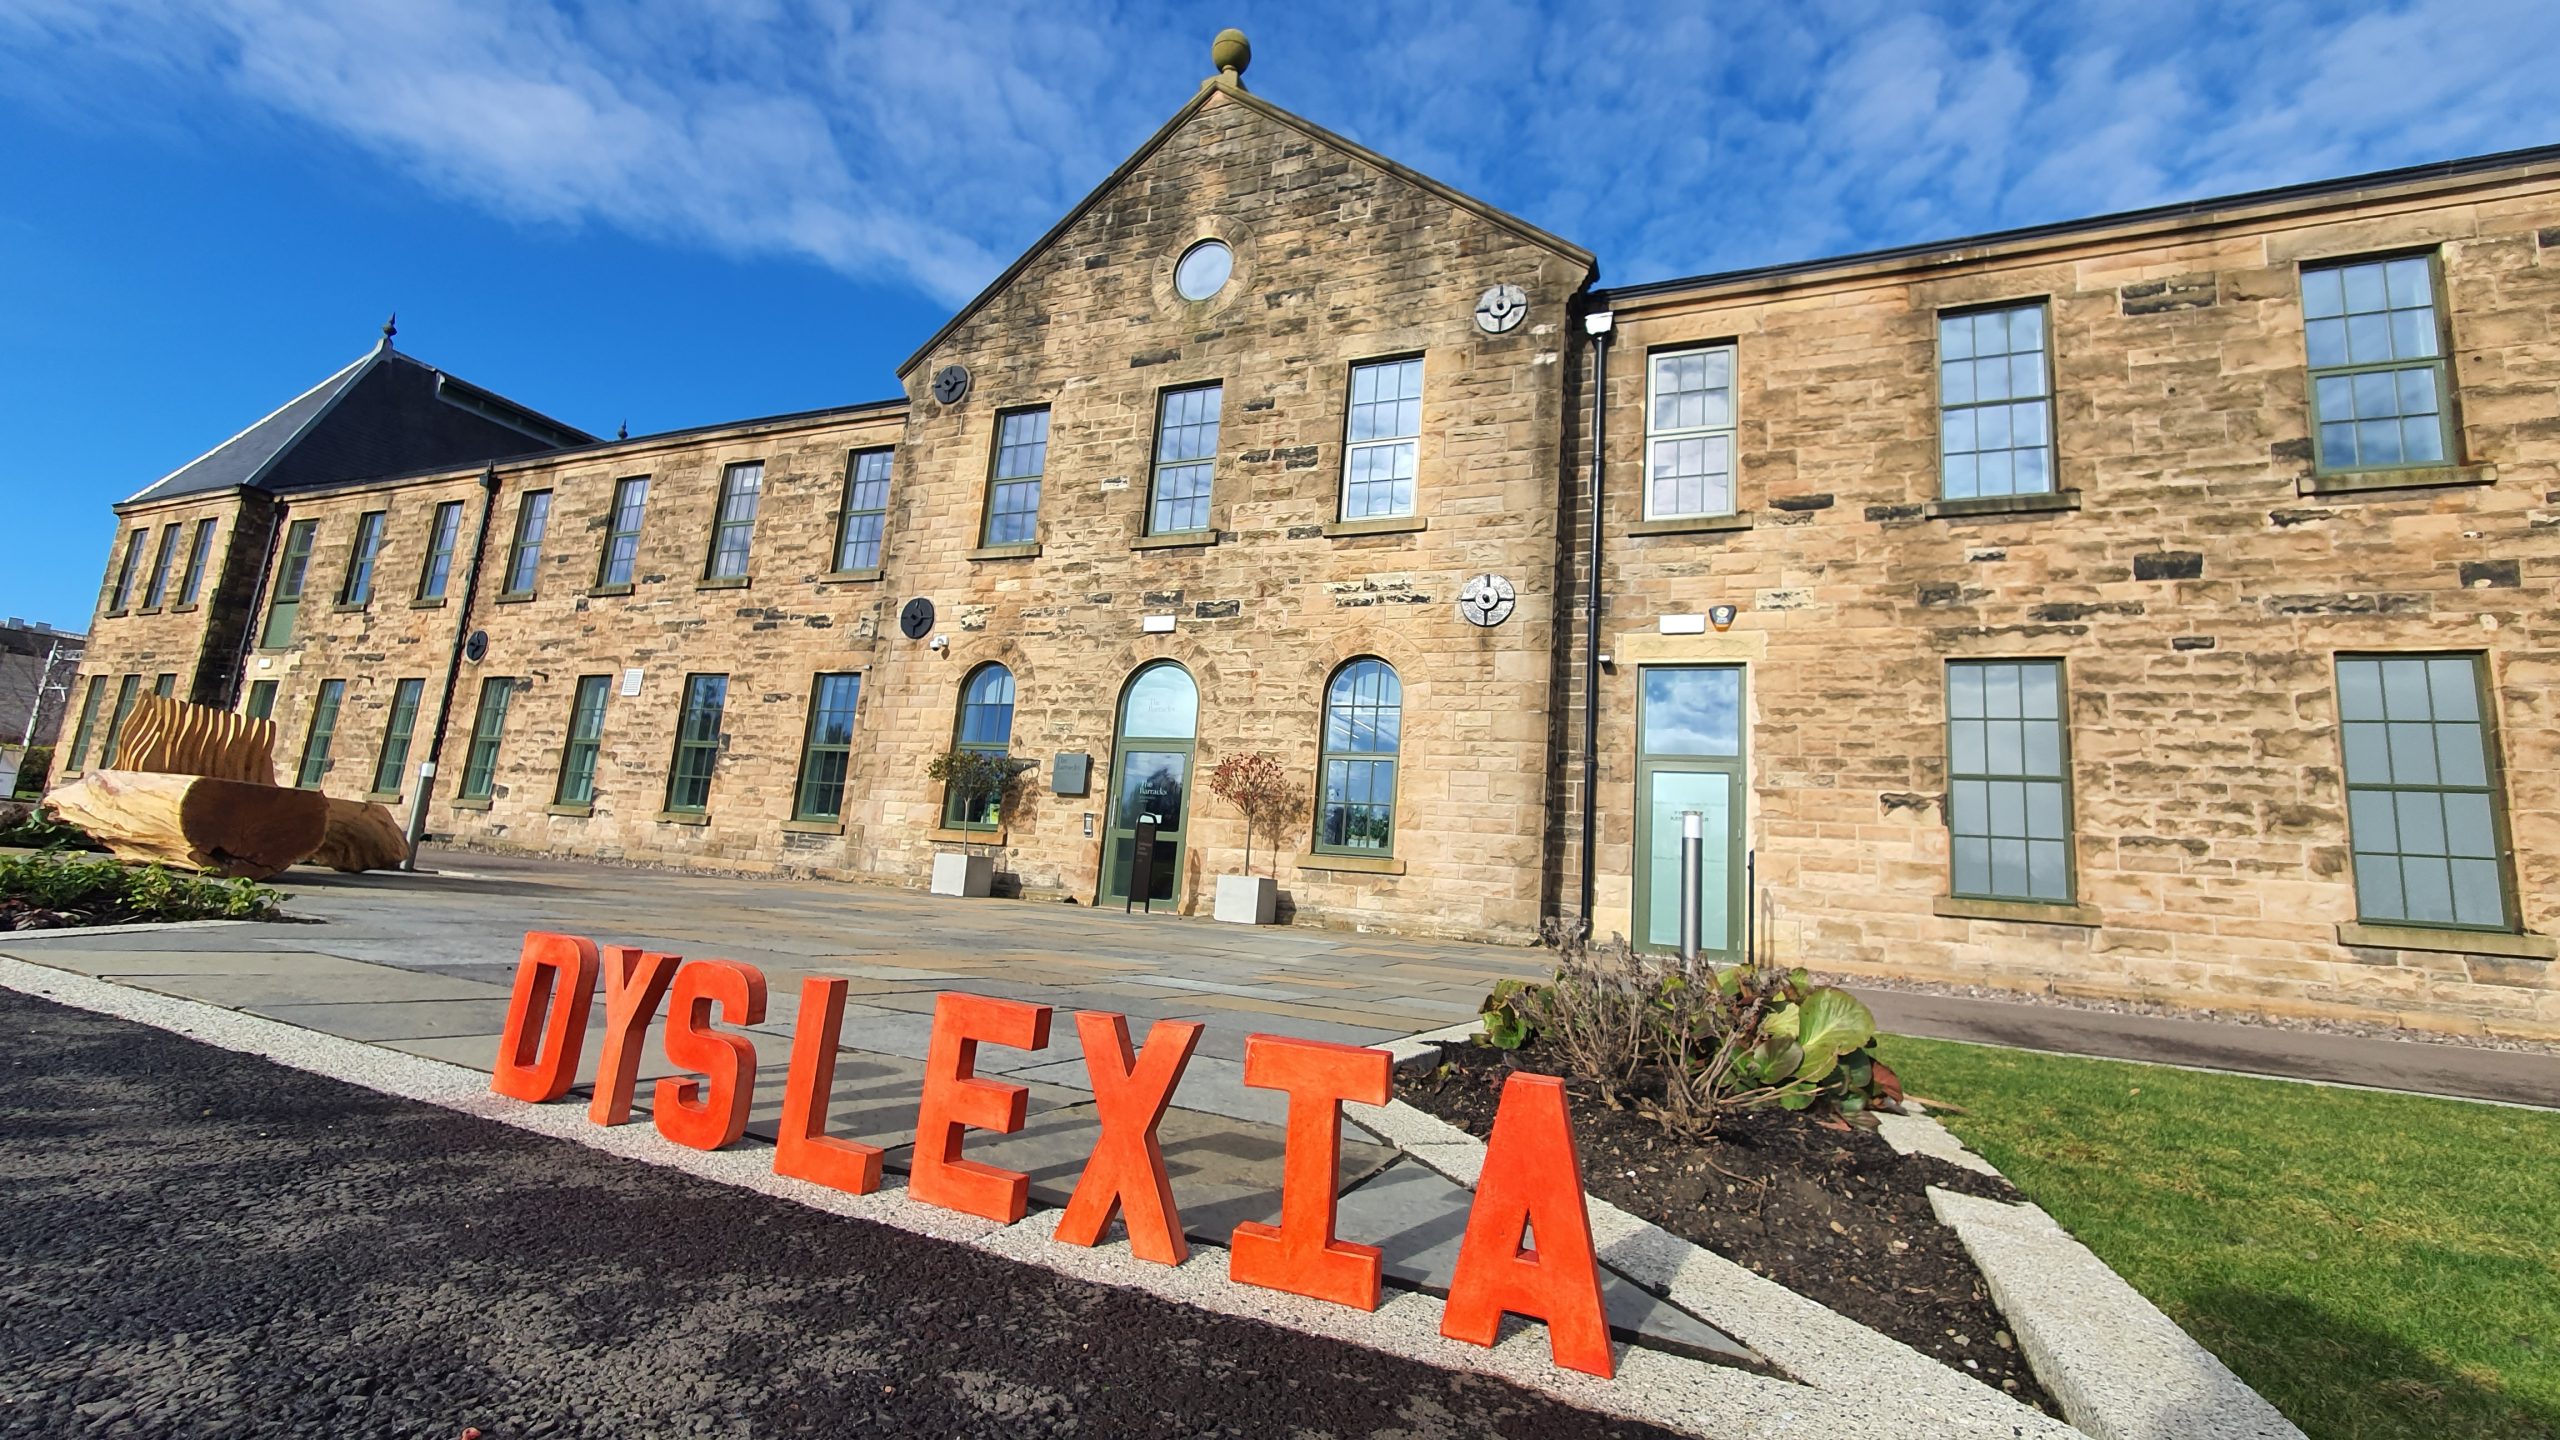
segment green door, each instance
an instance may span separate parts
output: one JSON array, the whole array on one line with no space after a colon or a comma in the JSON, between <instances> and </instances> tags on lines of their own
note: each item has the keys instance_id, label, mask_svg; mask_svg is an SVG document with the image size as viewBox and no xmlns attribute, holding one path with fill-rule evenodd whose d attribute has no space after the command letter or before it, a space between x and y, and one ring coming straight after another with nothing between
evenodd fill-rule
<instances>
[{"instance_id":1,"label":"green door","mask_svg":"<svg viewBox=\"0 0 2560 1440\"><path fill-rule=\"evenodd\" d=\"M1744 777L1742 743L1743 670L1738 666L1645 666L1641 671L1638 725L1637 824L1632 926L1639 949L1676 952L1680 936L1680 869L1684 812L1697 811L1702 817L1703 853L1700 928L1702 952L1721 960L1739 959L1747 899L1743 892Z\"/></svg>"},{"instance_id":2,"label":"green door","mask_svg":"<svg viewBox=\"0 0 2560 1440\"><path fill-rule=\"evenodd\" d=\"M1139 822L1153 821L1156 831L1149 895L1140 898L1169 902L1177 896L1190 803L1190 784L1197 716L1197 689L1188 672L1175 662L1159 661L1142 668L1124 692L1114 749L1101 901L1129 901Z\"/></svg>"}]
</instances>

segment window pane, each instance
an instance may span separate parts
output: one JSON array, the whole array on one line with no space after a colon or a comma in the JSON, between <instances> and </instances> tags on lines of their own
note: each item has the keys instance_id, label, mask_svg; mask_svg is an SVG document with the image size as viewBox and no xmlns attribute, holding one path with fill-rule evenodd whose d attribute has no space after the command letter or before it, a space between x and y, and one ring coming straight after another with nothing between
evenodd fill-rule
<instances>
[{"instance_id":1,"label":"window pane","mask_svg":"<svg viewBox=\"0 0 2560 1440\"><path fill-rule=\"evenodd\" d=\"M1723 667L1646 667L1643 672L1641 747L1643 754L1658 756L1731 756L1739 753L1739 700L1741 680L1739 671Z\"/></svg>"}]
</instances>

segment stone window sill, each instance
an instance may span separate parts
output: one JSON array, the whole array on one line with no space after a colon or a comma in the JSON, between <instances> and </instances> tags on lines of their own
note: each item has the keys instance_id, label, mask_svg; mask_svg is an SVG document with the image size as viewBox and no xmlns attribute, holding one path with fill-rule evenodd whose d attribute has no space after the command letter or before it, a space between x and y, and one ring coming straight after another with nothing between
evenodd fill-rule
<instances>
[{"instance_id":1,"label":"stone window sill","mask_svg":"<svg viewBox=\"0 0 2560 1440\"><path fill-rule=\"evenodd\" d=\"M847 583L860 583L879 582L884 577L882 568L876 567L831 571L819 577L824 582Z\"/></svg>"},{"instance_id":2,"label":"stone window sill","mask_svg":"<svg viewBox=\"0 0 2560 1440\"><path fill-rule=\"evenodd\" d=\"M1419 532L1427 530L1427 518L1420 516L1387 516L1337 520L1323 524L1322 532L1326 537L1339 538Z\"/></svg>"},{"instance_id":3,"label":"stone window sill","mask_svg":"<svg viewBox=\"0 0 2560 1440\"><path fill-rule=\"evenodd\" d=\"M398 804L404 797L401 791L374 791L365 794L365 802L388 805Z\"/></svg>"},{"instance_id":4,"label":"stone window sill","mask_svg":"<svg viewBox=\"0 0 2560 1440\"><path fill-rule=\"evenodd\" d=\"M481 812L492 810L493 800L488 798L457 798L449 803L452 809Z\"/></svg>"},{"instance_id":5,"label":"stone window sill","mask_svg":"<svg viewBox=\"0 0 2560 1440\"><path fill-rule=\"evenodd\" d=\"M2091 928L2102 925L2102 916L2096 908L2089 905L1940 896L1933 901L1933 913L1941 917L2045 924Z\"/></svg>"},{"instance_id":6,"label":"stone window sill","mask_svg":"<svg viewBox=\"0 0 2560 1440\"><path fill-rule=\"evenodd\" d=\"M1303 871L1396 875L1407 873L1406 861L1390 856L1360 856L1311 853L1299 856L1295 862L1296 868Z\"/></svg>"},{"instance_id":7,"label":"stone window sill","mask_svg":"<svg viewBox=\"0 0 2560 1440\"><path fill-rule=\"evenodd\" d=\"M960 829L945 827L933 831L927 839L934 844L1003 847L1007 842L1007 832L1001 828L985 830L973 829Z\"/></svg>"},{"instance_id":8,"label":"stone window sill","mask_svg":"<svg viewBox=\"0 0 2560 1440\"><path fill-rule=\"evenodd\" d=\"M444 596L418 598L410 602L410 608L417 609L432 609L445 607L448 602Z\"/></svg>"},{"instance_id":9,"label":"stone window sill","mask_svg":"<svg viewBox=\"0 0 2560 1440\"><path fill-rule=\"evenodd\" d=\"M199 607L194 603L184 603L171 606L168 613L175 614L184 614L196 612Z\"/></svg>"},{"instance_id":10,"label":"stone window sill","mask_svg":"<svg viewBox=\"0 0 2560 1440\"><path fill-rule=\"evenodd\" d=\"M599 584L591 587L586 593L591 598L608 598L628 596L634 593L634 586L628 582L617 584Z\"/></svg>"},{"instance_id":11,"label":"stone window sill","mask_svg":"<svg viewBox=\"0 0 2560 1440\"><path fill-rule=\"evenodd\" d=\"M1133 550L1161 550L1208 547L1218 544L1219 536L1215 530L1193 532L1179 532L1142 536L1134 540L1131 546Z\"/></svg>"},{"instance_id":12,"label":"stone window sill","mask_svg":"<svg viewBox=\"0 0 2560 1440\"><path fill-rule=\"evenodd\" d=\"M2499 474L2493 465L2423 467L2349 472L2317 473L2302 478L2297 485L2297 493L2303 496L2336 496L2415 489L2494 485Z\"/></svg>"},{"instance_id":13,"label":"stone window sill","mask_svg":"<svg viewBox=\"0 0 2560 1440\"><path fill-rule=\"evenodd\" d=\"M492 604L505 605L529 603L536 598L535 592L525 592L504 593L494 597Z\"/></svg>"},{"instance_id":14,"label":"stone window sill","mask_svg":"<svg viewBox=\"0 0 2560 1440\"><path fill-rule=\"evenodd\" d=\"M124 618L130 613L127 609L109 609L102 614L101 618Z\"/></svg>"},{"instance_id":15,"label":"stone window sill","mask_svg":"<svg viewBox=\"0 0 2560 1440\"><path fill-rule=\"evenodd\" d=\"M591 804L555 804L548 805L545 811L546 815L574 818L584 818L592 815L593 809Z\"/></svg>"},{"instance_id":16,"label":"stone window sill","mask_svg":"<svg viewBox=\"0 0 2560 1440\"><path fill-rule=\"evenodd\" d=\"M785 833L817 835L843 835L847 827L840 821L804 820L783 821L779 828Z\"/></svg>"},{"instance_id":17,"label":"stone window sill","mask_svg":"<svg viewBox=\"0 0 2560 1440\"><path fill-rule=\"evenodd\" d=\"M698 580L696 586L697 590L744 589L751 586L751 576L741 575L739 576L708 576Z\"/></svg>"},{"instance_id":18,"label":"stone window sill","mask_svg":"<svg viewBox=\"0 0 2560 1440\"><path fill-rule=\"evenodd\" d=\"M137 617L152 616L161 613L161 606L144 606L130 613Z\"/></svg>"},{"instance_id":19,"label":"stone window sill","mask_svg":"<svg viewBox=\"0 0 2560 1440\"><path fill-rule=\"evenodd\" d=\"M985 546L966 552L965 558L972 561L984 561L1035 558L1041 554L1042 548L1039 542Z\"/></svg>"},{"instance_id":20,"label":"stone window sill","mask_svg":"<svg viewBox=\"0 0 2560 1440\"><path fill-rule=\"evenodd\" d=\"M357 602L339 602L332 606L332 613L363 613L368 607L366 603Z\"/></svg>"},{"instance_id":21,"label":"stone window sill","mask_svg":"<svg viewBox=\"0 0 2560 1440\"><path fill-rule=\"evenodd\" d=\"M710 822L707 812L685 812L661 811L653 818L662 823L695 826L707 826Z\"/></svg>"},{"instance_id":22,"label":"stone window sill","mask_svg":"<svg viewBox=\"0 0 2560 1440\"><path fill-rule=\"evenodd\" d=\"M2550 960L2560 955L2560 940L2538 934L2444 929L2429 927L2345 921L2337 926L2337 939L2342 945L2459 954L2493 955L2512 958Z\"/></svg>"},{"instance_id":23,"label":"stone window sill","mask_svg":"<svg viewBox=\"0 0 2560 1440\"><path fill-rule=\"evenodd\" d=\"M1755 525L1755 517L1751 512L1734 514L1673 517L1640 521L1628 527L1627 533L1632 536L1651 536L1737 532L1752 530Z\"/></svg>"},{"instance_id":24,"label":"stone window sill","mask_svg":"<svg viewBox=\"0 0 2560 1440\"><path fill-rule=\"evenodd\" d=\"M2082 493L2074 489L2042 493L1935 500L1928 503L1924 512L1931 519L1953 519L2045 514L2080 510Z\"/></svg>"}]
</instances>

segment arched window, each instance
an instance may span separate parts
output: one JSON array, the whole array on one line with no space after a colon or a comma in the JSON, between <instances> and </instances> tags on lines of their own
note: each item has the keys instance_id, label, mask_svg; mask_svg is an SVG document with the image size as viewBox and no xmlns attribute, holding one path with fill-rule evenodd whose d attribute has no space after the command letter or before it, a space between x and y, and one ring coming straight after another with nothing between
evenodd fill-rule
<instances>
[{"instance_id":1,"label":"arched window","mask_svg":"<svg viewBox=\"0 0 2560 1440\"><path fill-rule=\"evenodd\" d=\"M954 749L1000 757L1008 755L1016 689L1012 673L1002 664L987 664L972 672L963 686L955 735ZM955 786L946 793L945 823L953 828L994 829L1000 824L999 805L992 795L967 791Z\"/></svg>"},{"instance_id":2,"label":"arched window","mask_svg":"<svg viewBox=\"0 0 2560 1440\"><path fill-rule=\"evenodd\" d=\"M1395 669L1380 659L1365 657L1348 662L1335 673L1327 690L1322 741L1322 792L1316 849L1328 853L1385 856L1392 853L1396 768L1400 742L1401 687Z\"/></svg>"}]
</instances>

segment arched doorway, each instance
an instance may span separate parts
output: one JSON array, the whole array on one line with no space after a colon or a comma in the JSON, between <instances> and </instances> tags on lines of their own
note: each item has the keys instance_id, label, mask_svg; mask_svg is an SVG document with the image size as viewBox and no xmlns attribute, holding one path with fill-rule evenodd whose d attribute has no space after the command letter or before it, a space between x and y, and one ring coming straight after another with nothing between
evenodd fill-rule
<instances>
[{"instance_id":1,"label":"arched doorway","mask_svg":"<svg viewBox=\"0 0 2560 1440\"><path fill-rule=\"evenodd\" d=\"M1152 819L1156 829L1149 899L1168 902L1177 894L1190 806L1190 778L1196 733L1198 697L1195 681L1181 665L1161 660L1141 667L1124 691L1115 740L1101 900L1128 901L1139 822Z\"/></svg>"}]
</instances>

